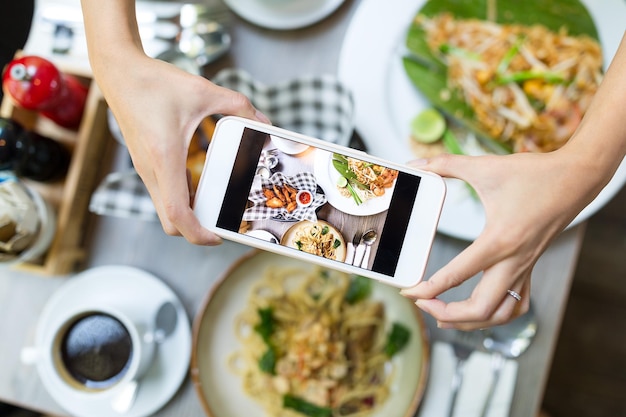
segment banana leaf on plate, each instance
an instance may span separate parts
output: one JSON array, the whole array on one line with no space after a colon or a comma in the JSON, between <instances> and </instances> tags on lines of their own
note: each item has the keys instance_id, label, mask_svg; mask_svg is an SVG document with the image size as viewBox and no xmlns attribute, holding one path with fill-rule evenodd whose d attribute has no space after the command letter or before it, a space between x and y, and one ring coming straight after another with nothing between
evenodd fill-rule
<instances>
[{"instance_id":1,"label":"banana leaf on plate","mask_svg":"<svg viewBox=\"0 0 626 417\"><path fill-rule=\"evenodd\" d=\"M458 19L472 19L492 20L501 24L520 24L528 26L540 24L555 32L565 28L570 35L586 35L597 40L598 34L594 21L585 6L578 0L443 0L428 0L417 13L430 17L443 13L449 13ZM414 86L435 106L456 122L475 133L484 145L494 153L511 153L510 148L504 143L486 133L474 116L472 108L465 102L457 91L444 98L441 93L448 88L447 81L447 67L428 47L424 30L415 22L409 29L406 38L407 53L403 58L403 64L406 72Z\"/></svg>"}]
</instances>

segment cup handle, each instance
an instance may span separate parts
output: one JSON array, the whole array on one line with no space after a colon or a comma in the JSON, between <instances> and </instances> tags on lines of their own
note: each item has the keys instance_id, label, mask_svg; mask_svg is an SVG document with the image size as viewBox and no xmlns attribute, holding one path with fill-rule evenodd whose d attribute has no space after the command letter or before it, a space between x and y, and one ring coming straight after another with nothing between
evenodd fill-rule
<instances>
[{"instance_id":1,"label":"cup handle","mask_svg":"<svg viewBox=\"0 0 626 417\"><path fill-rule=\"evenodd\" d=\"M21 351L20 358L23 363L27 365L33 365L37 363L40 357L40 350L36 347L24 347Z\"/></svg>"}]
</instances>

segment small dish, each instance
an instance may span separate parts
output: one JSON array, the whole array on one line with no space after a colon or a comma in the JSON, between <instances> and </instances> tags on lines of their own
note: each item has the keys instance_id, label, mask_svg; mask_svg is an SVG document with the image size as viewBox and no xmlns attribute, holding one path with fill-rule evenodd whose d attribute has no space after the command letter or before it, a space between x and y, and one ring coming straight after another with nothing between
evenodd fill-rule
<instances>
[{"instance_id":1,"label":"small dish","mask_svg":"<svg viewBox=\"0 0 626 417\"><path fill-rule=\"evenodd\" d=\"M10 266L34 261L44 255L52 243L56 230L56 214L52 206L33 188L22 182L11 174L4 173L0 175L0 181L7 189L6 193L15 193L15 198L22 198L11 202L17 205L13 208L21 219L24 230L20 237L23 243L25 238L28 244L17 252L0 253L0 266ZM10 204L8 200L0 203ZM26 231L32 229L32 233Z\"/></svg>"},{"instance_id":2,"label":"small dish","mask_svg":"<svg viewBox=\"0 0 626 417\"><path fill-rule=\"evenodd\" d=\"M307 190L299 190L296 195L296 199L298 206L303 207L307 207L311 205L313 201L313 196L311 192Z\"/></svg>"},{"instance_id":3,"label":"small dish","mask_svg":"<svg viewBox=\"0 0 626 417\"><path fill-rule=\"evenodd\" d=\"M271 136L272 143L282 152L289 155L297 155L306 151L309 147L308 145L281 138L275 136Z\"/></svg>"},{"instance_id":4,"label":"small dish","mask_svg":"<svg viewBox=\"0 0 626 417\"><path fill-rule=\"evenodd\" d=\"M247 235L260 239L273 243L279 243L279 240L271 233L265 230L259 229L255 230L253 230L246 232Z\"/></svg>"}]
</instances>

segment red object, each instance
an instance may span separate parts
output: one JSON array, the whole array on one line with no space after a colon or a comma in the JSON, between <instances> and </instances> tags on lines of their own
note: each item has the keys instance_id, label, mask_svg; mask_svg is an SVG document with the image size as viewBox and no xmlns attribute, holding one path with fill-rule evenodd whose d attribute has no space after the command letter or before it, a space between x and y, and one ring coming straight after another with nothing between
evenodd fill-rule
<instances>
[{"instance_id":1,"label":"red object","mask_svg":"<svg viewBox=\"0 0 626 417\"><path fill-rule=\"evenodd\" d=\"M56 66L46 59L36 56L26 56L12 60L7 66L3 75L3 88L16 102L20 106L26 109L38 111L61 126L72 129L77 128L81 121L88 89L74 76L60 72Z\"/></svg>"},{"instance_id":2,"label":"red object","mask_svg":"<svg viewBox=\"0 0 626 417\"><path fill-rule=\"evenodd\" d=\"M298 196L300 204L307 205L311 202L311 194L307 191L301 191L300 195Z\"/></svg>"}]
</instances>

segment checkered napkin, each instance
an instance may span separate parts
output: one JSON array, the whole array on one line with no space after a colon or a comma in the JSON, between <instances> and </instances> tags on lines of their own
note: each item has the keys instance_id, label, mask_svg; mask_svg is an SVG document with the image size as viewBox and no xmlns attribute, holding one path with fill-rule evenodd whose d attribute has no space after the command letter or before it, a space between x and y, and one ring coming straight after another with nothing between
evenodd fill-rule
<instances>
[{"instance_id":1,"label":"checkered napkin","mask_svg":"<svg viewBox=\"0 0 626 417\"><path fill-rule=\"evenodd\" d=\"M225 69L220 72L212 79L214 83L242 93L247 96L258 109L268 116L274 125L303 134L347 146L354 127L354 105L351 92L333 75L304 76L270 86L265 85L255 80L247 73L238 69Z\"/></svg>"},{"instance_id":2,"label":"checkered napkin","mask_svg":"<svg viewBox=\"0 0 626 417\"><path fill-rule=\"evenodd\" d=\"M248 221L268 219L270 218L281 221L293 221L308 220L314 222L318 220L315 212L317 208L326 203L327 200L324 194L316 192L317 188L317 184L313 174L306 172L300 173L290 177L278 172L273 175L268 179L261 180L261 188L252 191L249 196L249 200L253 202L253 206L245 210L243 219ZM261 190L267 187L271 189L273 185L282 186L286 184L297 190L308 190L313 196L313 201L311 205L307 207L298 207L290 213L284 208L271 208L266 206L266 198Z\"/></svg>"},{"instance_id":3,"label":"checkered napkin","mask_svg":"<svg viewBox=\"0 0 626 417\"><path fill-rule=\"evenodd\" d=\"M101 215L136 218L143 220L158 220L157 213L147 190L141 179L135 170L124 172L116 172L108 174L103 181L94 192L90 200L89 210L94 213Z\"/></svg>"}]
</instances>

